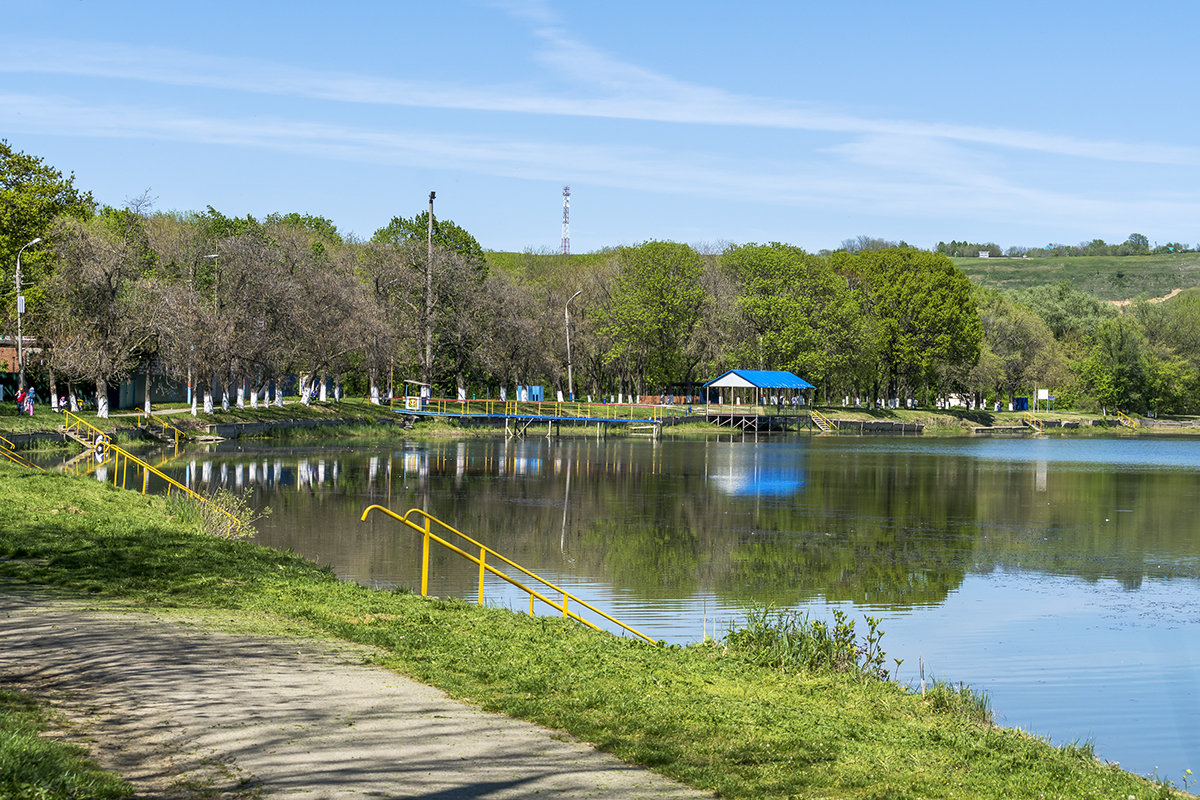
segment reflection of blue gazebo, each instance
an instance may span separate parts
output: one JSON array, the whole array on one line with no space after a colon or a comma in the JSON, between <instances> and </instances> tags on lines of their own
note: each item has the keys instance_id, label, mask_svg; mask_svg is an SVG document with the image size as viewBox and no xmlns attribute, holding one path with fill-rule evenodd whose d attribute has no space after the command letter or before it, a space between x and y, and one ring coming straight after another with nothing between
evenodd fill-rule
<instances>
[{"instance_id":1,"label":"reflection of blue gazebo","mask_svg":"<svg viewBox=\"0 0 1200 800\"><path fill-rule=\"evenodd\" d=\"M704 385L706 401L712 404L747 405L759 405L762 397L786 398L786 403L790 405L792 396L811 402L811 394L805 399L805 393L816 389L812 384L789 371L733 369L728 371Z\"/></svg>"},{"instance_id":2,"label":"reflection of blue gazebo","mask_svg":"<svg viewBox=\"0 0 1200 800\"><path fill-rule=\"evenodd\" d=\"M787 497L797 494L804 488L806 480L804 466L806 451L790 447L773 445L769 447L746 444L731 444L729 448L719 455L714 456L708 464L708 478L715 486L728 495L744 497Z\"/></svg>"}]
</instances>

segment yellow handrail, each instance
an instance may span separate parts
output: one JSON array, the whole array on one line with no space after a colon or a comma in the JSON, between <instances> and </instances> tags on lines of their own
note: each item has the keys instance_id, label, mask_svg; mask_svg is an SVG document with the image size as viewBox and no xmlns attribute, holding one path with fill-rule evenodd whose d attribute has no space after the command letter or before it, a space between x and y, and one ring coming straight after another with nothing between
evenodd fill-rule
<instances>
[{"instance_id":1,"label":"yellow handrail","mask_svg":"<svg viewBox=\"0 0 1200 800\"><path fill-rule=\"evenodd\" d=\"M13 442L0 435L0 440L3 444L0 448L0 454L2 454L10 461L24 467L44 472L43 468L33 463L16 452L16 448Z\"/></svg>"},{"instance_id":2,"label":"yellow handrail","mask_svg":"<svg viewBox=\"0 0 1200 800\"><path fill-rule=\"evenodd\" d=\"M1139 421L1119 410L1116 411L1119 423L1124 426L1135 430L1139 425Z\"/></svg>"},{"instance_id":3,"label":"yellow handrail","mask_svg":"<svg viewBox=\"0 0 1200 800\"><path fill-rule=\"evenodd\" d=\"M830 419L815 408L810 407L810 414L820 429L824 432L837 432L838 426Z\"/></svg>"},{"instance_id":4,"label":"yellow handrail","mask_svg":"<svg viewBox=\"0 0 1200 800\"><path fill-rule=\"evenodd\" d=\"M148 463L113 444L108 444L107 448L113 457L113 485L117 487L119 479L121 488L126 488L130 464L144 472L140 492L146 495L148 486L148 474L154 474L167 484L167 497L171 495L172 490L179 491L198 501L209 504L229 519L229 531L241 530L242 522L235 515L215 504L208 498L196 492L163 473Z\"/></svg>"},{"instance_id":5,"label":"yellow handrail","mask_svg":"<svg viewBox=\"0 0 1200 800\"><path fill-rule=\"evenodd\" d=\"M370 511L378 510L423 535L421 591L422 596L428 596L429 550L430 542L435 542L456 553L479 566L478 602L482 606L485 574L490 573L527 593L530 598L530 616L533 616L534 600L539 600L562 612L563 618L571 618L599 631L597 626L569 609L569 601L582 606L629 632L650 643L657 643L652 639L498 553L420 509L412 508L402 516L381 505L370 505L364 511L360 519L365 522ZM497 559L554 592L562 595L561 604L487 563L488 556ZM434 524L479 548L479 556L474 555L447 541L432 531ZM421 521L414 521L410 516L418 517Z\"/></svg>"},{"instance_id":6,"label":"yellow handrail","mask_svg":"<svg viewBox=\"0 0 1200 800\"><path fill-rule=\"evenodd\" d=\"M85 442L90 446L95 446L98 437L103 435L106 439L110 438L102 431L70 411L64 411L64 432L69 434L74 430L77 437Z\"/></svg>"},{"instance_id":7,"label":"yellow handrail","mask_svg":"<svg viewBox=\"0 0 1200 800\"><path fill-rule=\"evenodd\" d=\"M148 429L152 423L161 428L163 439L172 436L175 448L178 449L181 438L185 438L182 431L165 420L155 416L151 413L138 409L137 413L138 425L140 426L144 424ZM141 422L143 417L145 417L145 423Z\"/></svg>"},{"instance_id":8,"label":"yellow handrail","mask_svg":"<svg viewBox=\"0 0 1200 800\"><path fill-rule=\"evenodd\" d=\"M1026 424L1040 433L1043 432L1043 423L1031 412L1025 411L1023 415L1022 419Z\"/></svg>"}]
</instances>

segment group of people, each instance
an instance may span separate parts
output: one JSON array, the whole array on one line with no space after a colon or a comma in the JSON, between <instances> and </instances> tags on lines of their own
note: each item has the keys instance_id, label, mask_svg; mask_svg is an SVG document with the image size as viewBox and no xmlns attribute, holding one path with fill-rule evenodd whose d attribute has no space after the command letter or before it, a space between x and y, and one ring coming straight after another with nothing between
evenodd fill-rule
<instances>
[{"instance_id":1,"label":"group of people","mask_svg":"<svg viewBox=\"0 0 1200 800\"><path fill-rule=\"evenodd\" d=\"M34 413L34 407L37 399L36 394L36 390L33 386L27 389L23 388L17 392L16 399L18 414L24 414L32 417Z\"/></svg>"}]
</instances>

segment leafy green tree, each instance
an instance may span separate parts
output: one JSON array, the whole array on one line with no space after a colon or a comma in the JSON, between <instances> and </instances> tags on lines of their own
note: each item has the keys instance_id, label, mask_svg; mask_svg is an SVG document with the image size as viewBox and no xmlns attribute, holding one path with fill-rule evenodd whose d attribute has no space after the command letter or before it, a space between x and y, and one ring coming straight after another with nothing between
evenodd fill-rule
<instances>
[{"instance_id":1,"label":"leafy green tree","mask_svg":"<svg viewBox=\"0 0 1200 800\"><path fill-rule=\"evenodd\" d=\"M982 329L968 278L943 255L907 248L896 248L851 254L842 252L832 255L834 268L862 285L867 295L867 312L876 319L880 377L890 393L903 393L929 388L962 388L941 386L946 375L961 374L964 384L967 372L978 360Z\"/></svg>"},{"instance_id":2,"label":"leafy green tree","mask_svg":"<svg viewBox=\"0 0 1200 800\"><path fill-rule=\"evenodd\" d=\"M1080 376L1086 389L1104 409L1145 410L1147 406L1148 375L1150 367L1146 340L1137 321L1128 316L1118 316L1103 322L1095 332L1090 352L1079 366Z\"/></svg>"},{"instance_id":3,"label":"leafy green tree","mask_svg":"<svg viewBox=\"0 0 1200 800\"><path fill-rule=\"evenodd\" d=\"M79 220L89 219L94 212L95 204L90 193L77 190L74 185L74 175L64 175L38 158L16 150L4 140L0 140L0 274L13 276L18 251L36 238L49 239L57 216L66 215ZM27 302L32 307L39 306L43 292L42 286L52 263L48 247L26 249L22 257L22 283L26 288ZM13 324L10 333L15 334L15 318L16 299L14 282L10 280L0 285L7 320Z\"/></svg>"},{"instance_id":4,"label":"leafy green tree","mask_svg":"<svg viewBox=\"0 0 1200 800\"><path fill-rule=\"evenodd\" d=\"M441 219L434 217L432 241L433 247L458 254L475 273L478 280L482 280L488 273L487 262L480 244L470 233L449 219ZM411 218L395 217L384 227L376 231L371 238L373 242L398 244L408 241L418 241L423 243L427 242L429 214L426 210Z\"/></svg>"},{"instance_id":5,"label":"leafy green tree","mask_svg":"<svg viewBox=\"0 0 1200 800\"><path fill-rule=\"evenodd\" d=\"M707 297L701 282L705 271L701 257L689 246L673 242L652 241L633 247L620 248L617 255L619 270L608 302L595 312L607 343L605 362L617 365L639 395L646 386L657 390L671 383L690 380L698 360L692 348L692 333L700 319Z\"/></svg>"},{"instance_id":6,"label":"leafy green tree","mask_svg":"<svg viewBox=\"0 0 1200 800\"><path fill-rule=\"evenodd\" d=\"M1035 312L1016 303L1000 292L988 289L978 289L976 293L986 350L997 369L992 377L994 382L987 387L1007 395L1011 403L1017 391L1031 388L1036 384L1043 387L1060 386L1070 379L1069 370L1050 329Z\"/></svg>"},{"instance_id":7,"label":"leafy green tree","mask_svg":"<svg viewBox=\"0 0 1200 800\"><path fill-rule=\"evenodd\" d=\"M792 371L819 385L827 385L831 379L847 377L853 361L864 345L860 306L845 277L835 272L826 259L808 254L798 247L776 243L764 245L750 244L731 247L721 256L721 264L732 273L739 286L738 307L749 336L734 355L757 367Z\"/></svg>"}]
</instances>

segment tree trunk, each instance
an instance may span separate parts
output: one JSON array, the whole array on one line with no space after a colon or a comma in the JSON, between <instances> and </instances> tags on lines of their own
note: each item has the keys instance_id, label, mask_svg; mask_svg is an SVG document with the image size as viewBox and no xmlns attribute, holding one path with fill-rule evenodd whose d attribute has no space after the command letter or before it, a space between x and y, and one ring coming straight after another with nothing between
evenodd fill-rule
<instances>
[{"instance_id":1,"label":"tree trunk","mask_svg":"<svg viewBox=\"0 0 1200 800\"><path fill-rule=\"evenodd\" d=\"M229 388L227 383L222 382L221 388L222 392L222 401L221 406L223 411L230 411L230 397Z\"/></svg>"},{"instance_id":2,"label":"tree trunk","mask_svg":"<svg viewBox=\"0 0 1200 800\"><path fill-rule=\"evenodd\" d=\"M310 376L302 374L300 380L300 391L301 403L306 406L310 405L311 399L311 391L309 386L310 380Z\"/></svg>"},{"instance_id":3,"label":"tree trunk","mask_svg":"<svg viewBox=\"0 0 1200 800\"><path fill-rule=\"evenodd\" d=\"M55 376L53 369L48 369L50 400L51 409L55 412L60 411Z\"/></svg>"},{"instance_id":4,"label":"tree trunk","mask_svg":"<svg viewBox=\"0 0 1200 800\"><path fill-rule=\"evenodd\" d=\"M215 381L215 377L210 376L204 388L204 413L211 415L214 409L212 386Z\"/></svg>"},{"instance_id":5,"label":"tree trunk","mask_svg":"<svg viewBox=\"0 0 1200 800\"><path fill-rule=\"evenodd\" d=\"M107 394L107 382L102 378L97 378L95 382L96 388L96 406L98 418L107 419L109 415L109 408Z\"/></svg>"},{"instance_id":6,"label":"tree trunk","mask_svg":"<svg viewBox=\"0 0 1200 800\"><path fill-rule=\"evenodd\" d=\"M322 373L320 380L318 398L320 402L327 402L327 376Z\"/></svg>"},{"instance_id":7,"label":"tree trunk","mask_svg":"<svg viewBox=\"0 0 1200 800\"><path fill-rule=\"evenodd\" d=\"M369 374L370 386L369 391L370 403L374 405L381 405L380 394L378 383L378 375L377 370L372 369Z\"/></svg>"},{"instance_id":8,"label":"tree trunk","mask_svg":"<svg viewBox=\"0 0 1200 800\"><path fill-rule=\"evenodd\" d=\"M246 388L244 380L239 382L236 391L236 405L238 409L245 409L245 400Z\"/></svg>"},{"instance_id":9,"label":"tree trunk","mask_svg":"<svg viewBox=\"0 0 1200 800\"><path fill-rule=\"evenodd\" d=\"M275 379L275 403L278 408L284 408L283 390L282 386L284 378L280 377Z\"/></svg>"}]
</instances>

